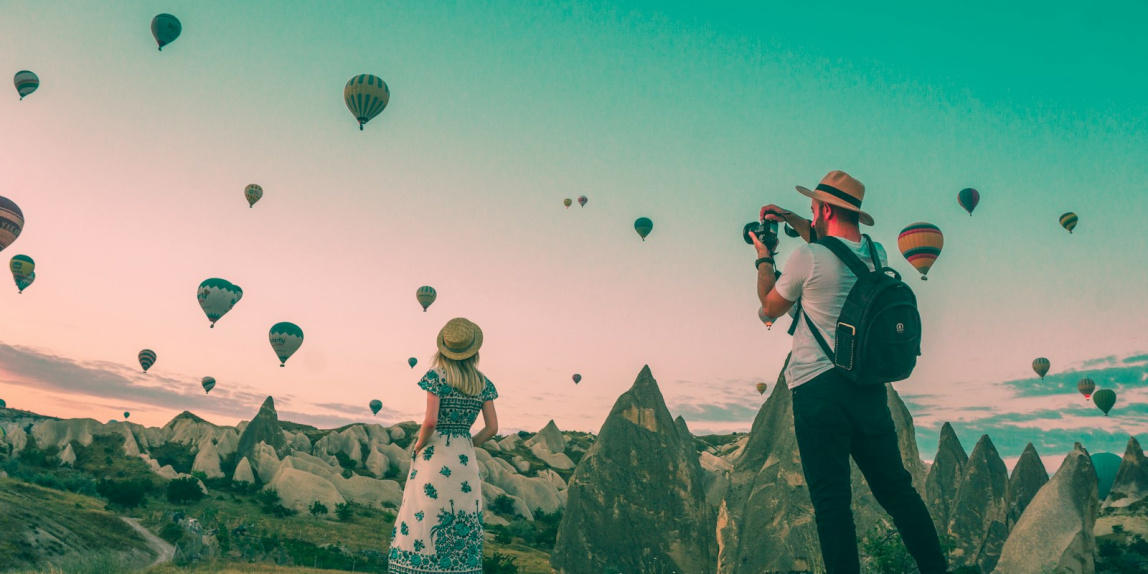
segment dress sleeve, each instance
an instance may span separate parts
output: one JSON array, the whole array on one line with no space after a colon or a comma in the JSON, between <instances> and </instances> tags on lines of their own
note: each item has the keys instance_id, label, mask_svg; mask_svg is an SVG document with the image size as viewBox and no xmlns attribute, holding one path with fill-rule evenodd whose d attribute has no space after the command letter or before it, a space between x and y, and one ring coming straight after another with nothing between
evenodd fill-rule
<instances>
[{"instance_id":1,"label":"dress sleeve","mask_svg":"<svg viewBox=\"0 0 1148 574\"><path fill-rule=\"evenodd\" d=\"M438 372L433 369L428 371L418 383L419 387L438 396L442 396L445 384L439 376Z\"/></svg>"},{"instance_id":2,"label":"dress sleeve","mask_svg":"<svg viewBox=\"0 0 1148 574\"><path fill-rule=\"evenodd\" d=\"M493 383L488 379L486 380L482 394L482 398L483 402L489 401L498 398L498 393Z\"/></svg>"},{"instance_id":3,"label":"dress sleeve","mask_svg":"<svg viewBox=\"0 0 1148 574\"><path fill-rule=\"evenodd\" d=\"M805 285L813 274L813 259L810 246L807 244L797 247L787 260L781 276L775 284L775 288L779 295L788 301L795 301L801 297Z\"/></svg>"}]
</instances>

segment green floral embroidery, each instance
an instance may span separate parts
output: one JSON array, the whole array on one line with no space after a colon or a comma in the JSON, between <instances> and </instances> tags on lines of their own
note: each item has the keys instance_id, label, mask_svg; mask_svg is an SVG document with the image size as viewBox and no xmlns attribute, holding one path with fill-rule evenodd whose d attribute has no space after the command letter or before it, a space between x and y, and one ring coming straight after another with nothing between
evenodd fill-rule
<instances>
[{"instance_id":1,"label":"green floral embroidery","mask_svg":"<svg viewBox=\"0 0 1148 574\"><path fill-rule=\"evenodd\" d=\"M460 454L459 457L460 463L465 466L468 465L469 460L468 456L464 454Z\"/></svg>"},{"instance_id":2,"label":"green floral embroidery","mask_svg":"<svg viewBox=\"0 0 1148 574\"><path fill-rule=\"evenodd\" d=\"M416 519L421 522L424 518L426 514L422 511L420 511L415 514Z\"/></svg>"},{"instance_id":3,"label":"green floral embroidery","mask_svg":"<svg viewBox=\"0 0 1148 574\"><path fill-rule=\"evenodd\" d=\"M434 445L424 448L423 459L429 461L433 455L434 451Z\"/></svg>"},{"instance_id":4,"label":"green floral embroidery","mask_svg":"<svg viewBox=\"0 0 1148 574\"><path fill-rule=\"evenodd\" d=\"M451 471L448 467L444 465L440 471L440 472L443 476L448 477L451 475Z\"/></svg>"},{"instance_id":5,"label":"green floral embroidery","mask_svg":"<svg viewBox=\"0 0 1148 574\"><path fill-rule=\"evenodd\" d=\"M417 474L417 469L413 469L411 470L410 479L414 479Z\"/></svg>"},{"instance_id":6,"label":"green floral embroidery","mask_svg":"<svg viewBox=\"0 0 1148 574\"><path fill-rule=\"evenodd\" d=\"M422 540L415 540L414 545L413 545L416 552L422 551L425 547L425 542L424 544Z\"/></svg>"},{"instance_id":7,"label":"green floral embroidery","mask_svg":"<svg viewBox=\"0 0 1148 574\"><path fill-rule=\"evenodd\" d=\"M401 523L401 532L404 536L409 534L409 530L408 526L405 521Z\"/></svg>"},{"instance_id":8,"label":"green floral embroidery","mask_svg":"<svg viewBox=\"0 0 1148 574\"><path fill-rule=\"evenodd\" d=\"M461 484L461 491L464 493L469 493L472 491L472 487L469 485L468 481L463 481Z\"/></svg>"},{"instance_id":9,"label":"green floral embroidery","mask_svg":"<svg viewBox=\"0 0 1148 574\"><path fill-rule=\"evenodd\" d=\"M436 568L447 571L469 574L480 574L482 570L483 521L481 513L477 507L473 512L455 511L452 503L451 510L442 509L437 518L437 525L431 529L431 545L434 551L428 555L421 552L427 547L420 539L414 542L415 552L392 547L389 556L389 573L394 574L418 574L427 570Z\"/></svg>"},{"instance_id":10,"label":"green floral embroidery","mask_svg":"<svg viewBox=\"0 0 1148 574\"><path fill-rule=\"evenodd\" d=\"M437 491L433 485L429 483L424 485L424 492L429 498L436 499L438 498Z\"/></svg>"}]
</instances>

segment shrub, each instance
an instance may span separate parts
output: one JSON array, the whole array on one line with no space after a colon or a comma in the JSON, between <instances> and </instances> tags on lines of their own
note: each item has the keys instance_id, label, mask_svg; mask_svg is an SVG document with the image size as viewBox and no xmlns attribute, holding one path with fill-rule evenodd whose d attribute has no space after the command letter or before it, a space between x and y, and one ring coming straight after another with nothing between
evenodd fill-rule
<instances>
[{"instance_id":1,"label":"shrub","mask_svg":"<svg viewBox=\"0 0 1148 574\"><path fill-rule=\"evenodd\" d=\"M357 466L357 461L348 456L345 452L339 451L341 452L336 452L335 456L339 464L343 469L351 471Z\"/></svg>"},{"instance_id":2,"label":"shrub","mask_svg":"<svg viewBox=\"0 0 1148 574\"><path fill-rule=\"evenodd\" d=\"M173 522L167 522L159 532L159 537L168 542L174 545L182 536L184 531L181 526Z\"/></svg>"},{"instance_id":3,"label":"shrub","mask_svg":"<svg viewBox=\"0 0 1148 574\"><path fill-rule=\"evenodd\" d=\"M514 511L514 501L507 494L500 494L495 499L490 506L491 511L500 514L512 514Z\"/></svg>"},{"instance_id":4,"label":"shrub","mask_svg":"<svg viewBox=\"0 0 1148 574\"><path fill-rule=\"evenodd\" d=\"M1115 533L1120 533L1124 532L1124 526L1121 524L1116 524L1112 526L1112 532Z\"/></svg>"},{"instance_id":5,"label":"shrub","mask_svg":"<svg viewBox=\"0 0 1148 574\"><path fill-rule=\"evenodd\" d=\"M337 503L335 507L336 515L340 521L344 521L345 522L350 521L354 514L351 504L345 503Z\"/></svg>"},{"instance_id":6,"label":"shrub","mask_svg":"<svg viewBox=\"0 0 1148 574\"><path fill-rule=\"evenodd\" d=\"M861 547L863 554L868 557L867 561L872 571L876 574L901 574L908 571L915 563L902 542L898 530L891 528L875 527L863 541Z\"/></svg>"},{"instance_id":7,"label":"shrub","mask_svg":"<svg viewBox=\"0 0 1148 574\"><path fill-rule=\"evenodd\" d=\"M190 445L181 444L173 442L169 442L162 445L149 448L149 454L160 466L171 465L178 473L190 473L192 469L195 457L192 453Z\"/></svg>"},{"instance_id":8,"label":"shrub","mask_svg":"<svg viewBox=\"0 0 1148 574\"><path fill-rule=\"evenodd\" d=\"M324 515L328 514L329 510L328 507L319 501L314 501L309 509L310 513L314 516Z\"/></svg>"},{"instance_id":9,"label":"shrub","mask_svg":"<svg viewBox=\"0 0 1148 574\"><path fill-rule=\"evenodd\" d=\"M294 515L298 512L286 507L281 504L281 499L276 489L264 489L256 495L256 499L260 504L262 512L276 517L283 518L289 517Z\"/></svg>"},{"instance_id":10,"label":"shrub","mask_svg":"<svg viewBox=\"0 0 1148 574\"><path fill-rule=\"evenodd\" d=\"M97 492L113 504L127 508L133 508L144 504L146 497L146 493L151 487L151 482L140 479L119 480L115 479L101 479L97 486Z\"/></svg>"},{"instance_id":11,"label":"shrub","mask_svg":"<svg viewBox=\"0 0 1148 574\"><path fill-rule=\"evenodd\" d=\"M483 570L484 574L518 574L518 568L514 557L507 556L495 551L489 556L483 556Z\"/></svg>"},{"instance_id":12,"label":"shrub","mask_svg":"<svg viewBox=\"0 0 1148 574\"><path fill-rule=\"evenodd\" d=\"M184 477L175 479L170 481L167 488L166 496L169 501L176 504L195 502L204 498L204 494L197 479L193 477Z\"/></svg>"}]
</instances>

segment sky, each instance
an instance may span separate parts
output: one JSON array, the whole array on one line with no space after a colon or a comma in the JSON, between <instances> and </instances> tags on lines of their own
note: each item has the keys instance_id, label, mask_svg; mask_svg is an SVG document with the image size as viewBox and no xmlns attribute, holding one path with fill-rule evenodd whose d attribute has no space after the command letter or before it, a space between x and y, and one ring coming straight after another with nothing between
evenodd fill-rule
<instances>
[{"instance_id":1,"label":"sky","mask_svg":"<svg viewBox=\"0 0 1148 574\"><path fill-rule=\"evenodd\" d=\"M1145 232L1148 131L1142 62L1148 41L1136 28L1148 15L1144 3L932 6L923 4L637 2L339 2L121 2L96 8L84 2L0 1L0 71L35 70L42 87L20 102L13 88L0 104L0 194L20 204L28 223L3 258L24 253L36 259L37 282L23 294L0 288L0 396L11 406L63 417L116 418L127 409L138 422L159 426L185 408L223 425L252 417L263 397L272 394L287 419L323 426L422 419L423 396L415 385L434 352L436 333L453 316L469 317L485 331L480 366L498 387L501 428L536 430L552 418L563 429L597 432L614 401L649 363L673 414L683 414L695 432L747 431L762 401L752 385L776 380L791 344L785 319L769 331L757 320L753 250L739 238L741 227L770 202L804 215L810 203L793 186L813 186L830 170L843 169L866 184L865 208L877 221L869 233L896 255L896 235L905 225L926 220L944 231L945 248L925 283L901 256L891 259L917 293L925 327L923 354L912 379L895 384L914 414L923 457L931 459L941 423L951 420L968 450L985 431L1017 457L1028 440L1049 440L1050 456L1084 439L1089 449L1121 452L1128 436L1148 431L1142 393L1145 351ZM384 78L393 94L388 108L361 131L340 97L347 79L366 72ZM212 329L195 301L194 288L211 276L242 286L245 298ZM1076 374L1101 375L1120 396L1110 417L1079 405ZM266 338L271 324L296 322L306 334L302 348L280 369ZM148 24L161 11L181 19L183 35L160 53ZM955 201L965 186L980 190L982 201L971 218ZM439 299L424 313L414 297L419 285L434 285ZM155 349L159 359L145 376L135 362L140 348ZM249 182L262 185L265 197L250 210L241 192ZM1051 359L1051 377L1041 382L1029 367L1038 355ZM1073 235L1056 221L1067 210L1081 217ZM644 243L632 226L643 215L655 223ZM565 209L561 200L585 194L589 204ZM198 382L208 374L219 384L205 397ZM780 268L798 241L783 237ZM365 404L377 397L385 409L372 418Z\"/></svg>"}]
</instances>

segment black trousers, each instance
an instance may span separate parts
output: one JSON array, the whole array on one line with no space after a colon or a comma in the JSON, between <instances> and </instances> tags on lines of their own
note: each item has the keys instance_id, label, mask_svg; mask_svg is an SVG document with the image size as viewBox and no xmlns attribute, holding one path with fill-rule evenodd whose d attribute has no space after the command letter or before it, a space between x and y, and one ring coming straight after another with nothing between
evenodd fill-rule
<instances>
[{"instance_id":1,"label":"black trousers","mask_svg":"<svg viewBox=\"0 0 1148 574\"><path fill-rule=\"evenodd\" d=\"M850 455L864 475L875 498L892 518L908 551L916 561L921 574L945 574L947 568L934 525L927 508L912 483L912 476L904 467L898 445L898 437L887 403L886 386L859 387L832 370L794 388L792 397L795 431L804 473L813 505L822 554L827 574L860 574L857 535L851 507Z\"/></svg>"}]
</instances>

